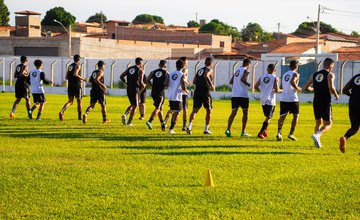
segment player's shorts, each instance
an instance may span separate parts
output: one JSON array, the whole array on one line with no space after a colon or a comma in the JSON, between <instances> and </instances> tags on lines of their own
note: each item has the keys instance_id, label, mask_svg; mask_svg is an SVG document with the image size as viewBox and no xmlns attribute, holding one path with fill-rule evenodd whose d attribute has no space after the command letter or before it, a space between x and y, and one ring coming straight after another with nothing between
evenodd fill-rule
<instances>
[{"instance_id":1,"label":"player's shorts","mask_svg":"<svg viewBox=\"0 0 360 220\"><path fill-rule=\"evenodd\" d=\"M263 110L264 116L270 118L270 120L273 116L275 111L275 106L269 105L264 105L262 106Z\"/></svg>"},{"instance_id":2,"label":"player's shorts","mask_svg":"<svg viewBox=\"0 0 360 220\"><path fill-rule=\"evenodd\" d=\"M232 103L232 109L236 109L240 107L244 110L248 109L249 107L249 98L237 97L232 97L231 101Z\"/></svg>"},{"instance_id":3,"label":"player's shorts","mask_svg":"<svg viewBox=\"0 0 360 220\"><path fill-rule=\"evenodd\" d=\"M211 95L205 95L201 96L194 96L193 104L193 108L196 109L200 109L203 105L205 109L212 109L212 99Z\"/></svg>"},{"instance_id":4,"label":"player's shorts","mask_svg":"<svg viewBox=\"0 0 360 220\"><path fill-rule=\"evenodd\" d=\"M182 109L188 109L188 95L186 94L187 95L183 94L182 97Z\"/></svg>"},{"instance_id":5,"label":"player's shorts","mask_svg":"<svg viewBox=\"0 0 360 220\"><path fill-rule=\"evenodd\" d=\"M20 98L28 98L26 99L30 98L30 92L29 88L22 86L15 86L15 96L17 99Z\"/></svg>"},{"instance_id":6,"label":"player's shorts","mask_svg":"<svg viewBox=\"0 0 360 220\"><path fill-rule=\"evenodd\" d=\"M83 95L82 89L81 87L79 88L74 88L68 87L68 96L69 98L74 97L77 99L82 99Z\"/></svg>"},{"instance_id":7,"label":"player's shorts","mask_svg":"<svg viewBox=\"0 0 360 220\"><path fill-rule=\"evenodd\" d=\"M141 94L140 92L139 99L139 103L141 104L145 104L146 102L146 90L144 90Z\"/></svg>"},{"instance_id":8,"label":"player's shorts","mask_svg":"<svg viewBox=\"0 0 360 220\"><path fill-rule=\"evenodd\" d=\"M37 104L42 104L46 103L46 99L44 94L43 93L41 94L32 94L34 103Z\"/></svg>"},{"instance_id":9,"label":"player's shorts","mask_svg":"<svg viewBox=\"0 0 360 220\"><path fill-rule=\"evenodd\" d=\"M169 101L170 110L176 112L180 112L182 109L182 102L178 101Z\"/></svg>"},{"instance_id":10,"label":"player's shorts","mask_svg":"<svg viewBox=\"0 0 360 220\"><path fill-rule=\"evenodd\" d=\"M101 104L106 105L106 103L105 94L100 92L90 92L90 103L97 103Z\"/></svg>"},{"instance_id":11,"label":"player's shorts","mask_svg":"<svg viewBox=\"0 0 360 220\"><path fill-rule=\"evenodd\" d=\"M131 106L138 106L139 104L139 96L137 92L135 91L127 91L128 98Z\"/></svg>"},{"instance_id":12,"label":"player's shorts","mask_svg":"<svg viewBox=\"0 0 360 220\"><path fill-rule=\"evenodd\" d=\"M313 108L316 121L321 119L328 122L332 121L333 118L332 113L332 108L331 103L318 103L314 102L313 104Z\"/></svg>"},{"instance_id":13,"label":"player's shorts","mask_svg":"<svg viewBox=\"0 0 360 220\"><path fill-rule=\"evenodd\" d=\"M152 98L154 102L154 104L152 105L154 105L156 109L161 109L163 105L165 100L163 95L153 95Z\"/></svg>"},{"instance_id":14,"label":"player's shorts","mask_svg":"<svg viewBox=\"0 0 360 220\"><path fill-rule=\"evenodd\" d=\"M281 116L285 115L289 113L294 115L298 115L299 113L299 102L280 102L280 114Z\"/></svg>"}]
</instances>

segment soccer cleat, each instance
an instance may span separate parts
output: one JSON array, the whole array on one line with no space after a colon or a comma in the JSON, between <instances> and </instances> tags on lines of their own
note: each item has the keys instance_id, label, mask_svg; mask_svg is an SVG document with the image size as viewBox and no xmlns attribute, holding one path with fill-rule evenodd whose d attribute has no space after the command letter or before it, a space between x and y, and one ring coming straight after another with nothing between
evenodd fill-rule
<instances>
[{"instance_id":1,"label":"soccer cleat","mask_svg":"<svg viewBox=\"0 0 360 220\"><path fill-rule=\"evenodd\" d=\"M243 137L251 137L251 135L245 132L243 132L243 134L242 132L240 136Z\"/></svg>"},{"instance_id":2,"label":"soccer cleat","mask_svg":"<svg viewBox=\"0 0 360 220\"><path fill-rule=\"evenodd\" d=\"M122 124L125 125L126 125L126 115L122 115L121 119L122 117Z\"/></svg>"},{"instance_id":3,"label":"soccer cleat","mask_svg":"<svg viewBox=\"0 0 360 220\"><path fill-rule=\"evenodd\" d=\"M85 125L87 121L87 115L85 113L82 118L82 121Z\"/></svg>"},{"instance_id":4,"label":"soccer cleat","mask_svg":"<svg viewBox=\"0 0 360 220\"><path fill-rule=\"evenodd\" d=\"M261 139L265 139L264 133L259 133L257 137Z\"/></svg>"},{"instance_id":5,"label":"soccer cleat","mask_svg":"<svg viewBox=\"0 0 360 220\"><path fill-rule=\"evenodd\" d=\"M267 129L263 132L263 135L266 139L268 136L268 130Z\"/></svg>"},{"instance_id":6,"label":"soccer cleat","mask_svg":"<svg viewBox=\"0 0 360 220\"><path fill-rule=\"evenodd\" d=\"M183 131L187 131L187 127L183 127L182 130Z\"/></svg>"},{"instance_id":7,"label":"soccer cleat","mask_svg":"<svg viewBox=\"0 0 360 220\"><path fill-rule=\"evenodd\" d=\"M110 120L108 119L104 120L103 119L103 124L109 124L110 122Z\"/></svg>"},{"instance_id":8,"label":"soccer cleat","mask_svg":"<svg viewBox=\"0 0 360 220\"><path fill-rule=\"evenodd\" d=\"M276 138L278 142L279 141L283 141L282 135L281 134L277 134Z\"/></svg>"},{"instance_id":9,"label":"soccer cleat","mask_svg":"<svg viewBox=\"0 0 360 220\"><path fill-rule=\"evenodd\" d=\"M59 113L59 119L60 121L64 121L64 114L60 112Z\"/></svg>"},{"instance_id":10,"label":"soccer cleat","mask_svg":"<svg viewBox=\"0 0 360 220\"><path fill-rule=\"evenodd\" d=\"M146 122L146 124L149 130L152 130L153 129L151 124L148 120L148 122Z\"/></svg>"},{"instance_id":11,"label":"soccer cleat","mask_svg":"<svg viewBox=\"0 0 360 220\"><path fill-rule=\"evenodd\" d=\"M12 111L10 114L10 118L13 118L11 119L15 118L15 115Z\"/></svg>"},{"instance_id":12,"label":"soccer cleat","mask_svg":"<svg viewBox=\"0 0 360 220\"><path fill-rule=\"evenodd\" d=\"M166 124L162 123L161 126L162 131L165 131L166 129Z\"/></svg>"},{"instance_id":13,"label":"soccer cleat","mask_svg":"<svg viewBox=\"0 0 360 220\"><path fill-rule=\"evenodd\" d=\"M293 141L297 141L296 137L292 134L289 134L288 136L288 140L289 139Z\"/></svg>"},{"instance_id":14,"label":"soccer cleat","mask_svg":"<svg viewBox=\"0 0 360 220\"><path fill-rule=\"evenodd\" d=\"M346 151L346 143L347 141L345 137L341 137L340 140L340 151L343 153L347 152Z\"/></svg>"},{"instance_id":15,"label":"soccer cleat","mask_svg":"<svg viewBox=\"0 0 360 220\"><path fill-rule=\"evenodd\" d=\"M130 123L131 124L126 124L126 126L133 127L134 125Z\"/></svg>"},{"instance_id":16,"label":"soccer cleat","mask_svg":"<svg viewBox=\"0 0 360 220\"><path fill-rule=\"evenodd\" d=\"M192 135L192 130L188 128L186 130L187 134Z\"/></svg>"},{"instance_id":17,"label":"soccer cleat","mask_svg":"<svg viewBox=\"0 0 360 220\"><path fill-rule=\"evenodd\" d=\"M311 137L314 142L314 143L317 148L321 148L322 146L319 138L318 138L314 133Z\"/></svg>"},{"instance_id":18,"label":"soccer cleat","mask_svg":"<svg viewBox=\"0 0 360 220\"><path fill-rule=\"evenodd\" d=\"M36 118L36 121L41 121L41 118Z\"/></svg>"},{"instance_id":19,"label":"soccer cleat","mask_svg":"<svg viewBox=\"0 0 360 220\"><path fill-rule=\"evenodd\" d=\"M231 132L228 130L227 131L226 129L225 134L228 138L231 138L232 136Z\"/></svg>"},{"instance_id":20,"label":"soccer cleat","mask_svg":"<svg viewBox=\"0 0 360 220\"><path fill-rule=\"evenodd\" d=\"M204 133L206 135L211 135L213 133L209 130L205 130Z\"/></svg>"},{"instance_id":21,"label":"soccer cleat","mask_svg":"<svg viewBox=\"0 0 360 220\"><path fill-rule=\"evenodd\" d=\"M170 129L168 133L172 135L176 134L174 130L172 129Z\"/></svg>"}]
</instances>

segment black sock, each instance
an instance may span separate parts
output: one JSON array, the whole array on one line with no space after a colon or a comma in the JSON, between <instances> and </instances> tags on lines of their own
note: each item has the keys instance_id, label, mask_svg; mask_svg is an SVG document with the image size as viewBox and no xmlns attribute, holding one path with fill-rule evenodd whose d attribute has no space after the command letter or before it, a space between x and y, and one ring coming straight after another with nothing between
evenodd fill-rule
<instances>
[{"instance_id":1,"label":"black sock","mask_svg":"<svg viewBox=\"0 0 360 220\"><path fill-rule=\"evenodd\" d=\"M183 120L183 127L186 127L187 121L185 120Z\"/></svg>"},{"instance_id":2,"label":"black sock","mask_svg":"<svg viewBox=\"0 0 360 220\"><path fill-rule=\"evenodd\" d=\"M105 122L107 118L105 113L104 115L103 113L103 121Z\"/></svg>"},{"instance_id":3,"label":"black sock","mask_svg":"<svg viewBox=\"0 0 360 220\"><path fill-rule=\"evenodd\" d=\"M42 114L42 113L39 112L37 116L37 119L40 119Z\"/></svg>"},{"instance_id":4,"label":"black sock","mask_svg":"<svg viewBox=\"0 0 360 220\"><path fill-rule=\"evenodd\" d=\"M174 129L174 128L176 124L175 122L171 122L170 130Z\"/></svg>"},{"instance_id":5,"label":"black sock","mask_svg":"<svg viewBox=\"0 0 360 220\"><path fill-rule=\"evenodd\" d=\"M293 135L295 130L295 128L291 128L290 135Z\"/></svg>"},{"instance_id":6,"label":"black sock","mask_svg":"<svg viewBox=\"0 0 360 220\"><path fill-rule=\"evenodd\" d=\"M32 113L36 108L36 106L34 106L30 109L31 111Z\"/></svg>"},{"instance_id":7,"label":"black sock","mask_svg":"<svg viewBox=\"0 0 360 220\"><path fill-rule=\"evenodd\" d=\"M264 133L268 127L269 123L268 122L264 122L262 127L260 131L260 134Z\"/></svg>"},{"instance_id":8,"label":"black sock","mask_svg":"<svg viewBox=\"0 0 360 220\"><path fill-rule=\"evenodd\" d=\"M164 124L164 120L160 120L160 123L163 124Z\"/></svg>"},{"instance_id":9,"label":"black sock","mask_svg":"<svg viewBox=\"0 0 360 220\"><path fill-rule=\"evenodd\" d=\"M151 117L148 122L151 123L152 123L154 119Z\"/></svg>"},{"instance_id":10,"label":"black sock","mask_svg":"<svg viewBox=\"0 0 360 220\"><path fill-rule=\"evenodd\" d=\"M282 129L280 127L278 130L279 135L280 134L282 133Z\"/></svg>"},{"instance_id":11,"label":"black sock","mask_svg":"<svg viewBox=\"0 0 360 220\"><path fill-rule=\"evenodd\" d=\"M81 120L82 114L82 112L80 111L78 111L78 119Z\"/></svg>"},{"instance_id":12,"label":"black sock","mask_svg":"<svg viewBox=\"0 0 360 220\"><path fill-rule=\"evenodd\" d=\"M143 114L141 114L141 118L144 118L145 115Z\"/></svg>"},{"instance_id":13,"label":"black sock","mask_svg":"<svg viewBox=\"0 0 360 220\"><path fill-rule=\"evenodd\" d=\"M128 125L131 124L131 123L133 119L131 116L128 120L128 124L127 122Z\"/></svg>"}]
</instances>

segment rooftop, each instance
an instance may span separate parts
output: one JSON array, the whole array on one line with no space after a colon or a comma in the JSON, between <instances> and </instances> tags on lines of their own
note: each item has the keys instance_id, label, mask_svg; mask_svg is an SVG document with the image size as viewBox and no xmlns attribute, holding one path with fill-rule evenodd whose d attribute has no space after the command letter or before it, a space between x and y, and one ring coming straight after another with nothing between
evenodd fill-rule
<instances>
[{"instance_id":1,"label":"rooftop","mask_svg":"<svg viewBox=\"0 0 360 220\"><path fill-rule=\"evenodd\" d=\"M27 10L23 11L15 12L16 15L29 15L27 16L32 15L41 15L41 13L30 11Z\"/></svg>"}]
</instances>

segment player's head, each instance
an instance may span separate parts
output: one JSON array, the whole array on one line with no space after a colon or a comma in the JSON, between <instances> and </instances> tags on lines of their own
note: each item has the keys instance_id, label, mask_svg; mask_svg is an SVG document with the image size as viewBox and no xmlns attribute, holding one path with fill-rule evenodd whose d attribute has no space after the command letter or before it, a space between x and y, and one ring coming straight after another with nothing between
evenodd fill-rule
<instances>
[{"instance_id":1,"label":"player's head","mask_svg":"<svg viewBox=\"0 0 360 220\"><path fill-rule=\"evenodd\" d=\"M183 61L179 59L178 61L177 59L176 66L177 70L179 71L183 69L185 65Z\"/></svg>"},{"instance_id":2,"label":"player's head","mask_svg":"<svg viewBox=\"0 0 360 220\"><path fill-rule=\"evenodd\" d=\"M297 70L298 68L299 61L297 60L292 60L290 63L290 70Z\"/></svg>"},{"instance_id":3,"label":"player's head","mask_svg":"<svg viewBox=\"0 0 360 220\"><path fill-rule=\"evenodd\" d=\"M335 64L334 60L330 58L326 58L324 61L324 69L331 71L333 70Z\"/></svg>"},{"instance_id":4,"label":"player's head","mask_svg":"<svg viewBox=\"0 0 360 220\"><path fill-rule=\"evenodd\" d=\"M105 66L105 63L104 62L100 60L101 61L98 61L97 65L99 70L104 70Z\"/></svg>"},{"instance_id":5,"label":"player's head","mask_svg":"<svg viewBox=\"0 0 360 220\"><path fill-rule=\"evenodd\" d=\"M247 58L243 60L243 67L247 67L251 65L251 60Z\"/></svg>"},{"instance_id":6,"label":"player's head","mask_svg":"<svg viewBox=\"0 0 360 220\"><path fill-rule=\"evenodd\" d=\"M188 61L187 57L180 57L180 61L181 59L184 63L184 67L187 67L188 63Z\"/></svg>"},{"instance_id":7,"label":"player's head","mask_svg":"<svg viewBox=\"0 0 360 220\"><path fill-rule=\"evenodd\" d=\"M207 67L211 67L213 63L213 59L211 57L207 57L205 60L205 66Z\"/></svg>"},{"instance_id":8,"label":"player's head","mask_svg":"<svg viewBox=\"0 0 360 220\"><path fill-rule=\"evenodd\" d=\"M162 60L159 62L159 68L166 68L167 62L168 61Z\"/></svg>"},{"instance_id":9,"label":"player's head","mask_svg":"<svg viewBox=\"0 0 360 220\"><path fill-rule=\"evenodd\" d=\"M34 62L34 66L38 69L40 69L42 66L43 62L40 60L35 60Z\"/></svg>"},{"instance_id":10,"label":"player's head","mask_svg":"<svg viewBox=\"0 0 360 220\"><path fill-rule=\"evenodd\" d=\"M27 62L28 62L28 60L26 56L21 56L20 60L22 64L23 62L23 64Z\"/></svg>"},{"instance_id":11,"label":"player's head","mask_svg":"<svg viewBox=\"0 0 360 220\"><path fill-rule=\"evenodd\" d=\"M80 55L74 55L73 59L75 63L81 62L80 61L81 58Z\"/></svg>"},{"instance_id":12,"label":"player's head","mask_svg":"<svg viewBox=\"0 0 360 220\"><path fill-rule=\"evenodd\" d=\"M275 72L275 65L273 64L269 64L267 68L268 74L271 74Z\"/></svg>"},{"instance_id":13,"label":"player's head","mask_svg":"<svg viewBox=\"0 0 360 220\"><path fill-rule=\"evenodd\" d=\"M139 57L135 59L135 64L138 66L142 66L143 59Z\"/></svg>"}]
</instances>

